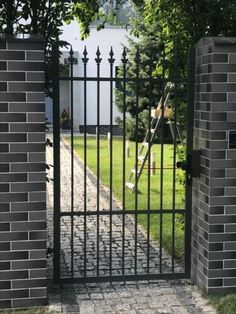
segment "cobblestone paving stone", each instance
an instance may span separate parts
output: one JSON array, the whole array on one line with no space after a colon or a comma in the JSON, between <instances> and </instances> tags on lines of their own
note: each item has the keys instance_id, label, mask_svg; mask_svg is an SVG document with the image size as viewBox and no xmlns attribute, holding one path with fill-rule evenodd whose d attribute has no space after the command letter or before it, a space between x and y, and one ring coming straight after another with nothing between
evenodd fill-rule
<instances>
[{"instance_id":1,"label":"cobblestone paving stone","mask_svg":"<svg viewBox=\"0 0 236 314\"><path fill-rule=\"evenodd\" d=\"M186 280L176 280L174 281L155 281L104 283L91 283L74 285L56 286L51 284L49 290L49 301L51 313L118 313L134 313L138 314L167 313L216 313L212 307L208 305L206 300L202 298L200 292ZM84 231L86 231L87 263L87 275L95 275L97 270L96 233L98 219L94 216L88 216L86 222L86 230L84 230L84 220L83 216L74 218L74 277L83 276L84 256ZM110 218L107 214L99 218L100 275L108 275L110 267L109 259L110 237ZM112 219L112 275L121 274L122 258L122 215L115 215ZM62 141L61 152L62 186L61 200L63 211L70 211L70 195L71 191L70 176L71 171L70 164L70 152L66 144ZM70 273L71 261L70 247L71 241L71 218L63 217L61 221L61 263L62 275L68 277ZM125 216L125 257L124 262L125 274L132 274L134 270L134 224L132 218ZM76 156L75 161L75 183L74 187L75 203L75 210L83 210L84 206L83 192L83 164ZM143 230L138 228L137 254L138 258L137 265L138 273L145 273L147 265L147 243ZM96 193L96 179L93 174L88 173L87 182L87 210L97 210ZM159 244L153 240L150 245L150 273L158 273L159 267ZM52 242L53 228L52 221L52 199L53 193L52 184L48 184L48 214L49 246L53 247ZM109 209L109 194L101 184L99 208L104 211ZM170 272L171 258L163 251L163 272ZM47 149L47 162L52 164L52 149ZM49 277L52 277L52 257L49 257ZM114 198L113 203L113 209L121 209L118 203ZM176 264L175 271L181 273L181 266Z\"/></svg>"}]
</instances>

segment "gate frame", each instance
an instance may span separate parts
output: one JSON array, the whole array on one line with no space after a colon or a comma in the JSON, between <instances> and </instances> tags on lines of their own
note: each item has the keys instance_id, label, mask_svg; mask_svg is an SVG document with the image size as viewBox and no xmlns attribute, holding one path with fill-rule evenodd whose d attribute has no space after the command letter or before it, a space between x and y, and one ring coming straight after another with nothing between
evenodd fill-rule
<instances>
[{"instance_id":1,"label":"gate frame","mask_svg":"<svg viewBox=\"0 0 236 314\"><path fill-rule=\"evenodd\" d=\"M194 152L193 149L193 138L194 104L195 80L195 47L190 49L188 62L189 68L187 86L187 141L186 152L187 158L186 181L187 183L185 189L185 220L184 245L185 249L184 258L184 273L169 273L149 274L119 275L91 277L86 277L74 278L73 276L69 278L61 278L60 255L61 246L60 243L61 237L60 230L61 212L60 214L61 201L59 196L61 191L60 170L60 90L59 83L60 85L59 62L60 57L59 48L59 44L58 43L54 45L52 51L53 63L53 130L54 152L54 247L53 249L54 283L82 283L89 282L122 281L165 279L189 279L191 276L191 235L192 201L192 182L193 174L192 169ZM67 81L74 82L73 77L69 77Z\"/></svg>"}]
</instances>

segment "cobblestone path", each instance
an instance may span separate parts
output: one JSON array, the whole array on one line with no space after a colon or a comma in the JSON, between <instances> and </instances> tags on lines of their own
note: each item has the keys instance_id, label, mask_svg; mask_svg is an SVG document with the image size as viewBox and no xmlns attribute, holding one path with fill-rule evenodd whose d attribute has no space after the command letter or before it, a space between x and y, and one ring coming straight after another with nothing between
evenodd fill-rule
<instances>
[{"instance_id":1,"label":"cobblestone path","mask_svg":"<svg viewBox=\"0 0 236 314\"><path fill-rule=\"evenodd\" d=\"M53 313L140 313L215 313L214 311L200 295L196 288L186 281L146 281L137 283L131 282L113 283L85 284L57 287L51 285L49 294L50 308ZM84 224L84 216L74 217L74 244L73 242L74 252L73 264L75 277L83 276L84 258L84 236L86 232L86 244L87 276L96 275L97 267L97 241L99 241L99 265L100 275L109 275L110 270L110 242L112 246L112 275L121 275L122 262L124 266L124 275L132 274L134 270L134 263L135 231L133 219L125 215L125 228L122 228L123 224L122 215L112 216L112 224L110 228L111 219L110 215L101 215L98 220L96 216L87 216ZM63 211L70 211L71 179L70 152L65 142L62 142L61 151L62 186L61 191L61 202ZM61 262L62 276L69 277L71 270L71 219L64 216L61 220ZM76 156L74 168L74 193L75 197L74 210L84 211L83 186L83 163ZM147 243L144 231L138 227L137 236L137 270L139 274L146 273L147 267ZM96 190L96 177L89 172L87 178L87 211L93 211L97 209ZM151 241L149 248L149 261L150 273L159 273L159 244L155 241ZM52 199L53 195L52 184L48 184L48 216L49 244L52 248L53 223L52 214ZM105 211L109 209L109 193L101 184L99 209ZM162 271L167 273L171 271L171 259L163 250ZM52 149L47 150L47 162L52 164ZM117 210L122 208L114 198L112 208ZM181 267L176 264L175 272L181 272ZM122 245L125 249L125 257L122 261ZM49 257L50 275L52 271L52 261ZM97 228L99 222L99 236L97 237ZM125 233L125 243L121 242ZM109 236L112 228L112 240Z\"/></svg>"}]
</instances>

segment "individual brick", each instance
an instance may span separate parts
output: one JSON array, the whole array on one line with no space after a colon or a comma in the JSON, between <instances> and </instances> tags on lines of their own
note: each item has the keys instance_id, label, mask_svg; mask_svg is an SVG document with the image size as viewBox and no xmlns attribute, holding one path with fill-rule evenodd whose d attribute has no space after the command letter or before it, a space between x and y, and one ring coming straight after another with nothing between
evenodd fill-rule
<instances>
[{"instance_id":1,"label":"individual brick","mask_svg":"<svg viewBox=\"0 0 236 314\"><path fill-rule=\"evenodd\" d=\"M46 201L46 193L44 192L30 192L29 195L29 200L32 201Z\"/></svg>"},{"instance_id":2,"label":"individual brick","mask_svg":"<svg viewBox=\"0 0 236 314\"><path fill-rule=\"evenodd\" d=\"M11 165L11 171L14 172L45 172L46 167L45 164L46 163L33 163L30 162L26 163L16 163Z\"/></svg>"},{"instance_id":3,"label":"individual brick","mask_svg":"<svg viewBox=\"0 0 236 314\"><path fill-rule=\"evenodd\" d=\"M0 92L5 91L7 91L7 83L4 82L0 82Z\"/></svg>"},{"instance_id":4,"label":"individual brick","mask_svg":"<svg viewBox=\"0 0 236 314\"><path fill-rule=\"evenodd\" d=\"M45 80L45 76L44 72L28 72L26 73L27 77L27 81L33 82L31 81L44 82Z\"/></svg>"},{"instance_id":5,"label":"individual brick","mask_svg":"<svg viewBox=\"0 0 236 314\"><path fill-rule=\"evenodd\" d=\"M30 231L29 234L29 239L31 240L35 240L46 239L47 235L46 231Z\"/></svg>"},{"instance_id":6,"label":"individual brick","mask_svg":"<svg viewBox=\"0 0 236 314\"><path fill-rule=\"evenodd\" d=\"M8 103L0 103L0 112L8 112Z\"/></svg>"},{"instance_id":7,"label":"individual brick","mask_svg":"<svg viewBox=\"0 0 236 314\"><path fill-rule=\"evenodd\" d=\"M9 144L0 144L0 151L1 153L5 153L9 152Z\"/></svg>"},{"instance_id":8,"label":"individual brick","mask_svg":"<svg viewBox=\"0 0 236 314\"><path fill-rule=\"evenodd\" d=\"M42 142L40 143L44 142L44 144L46 140L45 135L45 133L35 133L31 134L28 134L28 142L35 142L39 143Z\"/></svg>"},{"instance_id":9,"label":"individual brick","mask_svg":"<svg viewBox=\"0 0 236 314\"><path fill-rule=\"evenodd\" d=\"M10 249L10 242L0 242L0 251L9 251Z\"/></svg>"},{"instance_id":10,"label":"individual brick","mask_svg":"<svg viewBox=\"0 0 236 314\"><path fill-rule=\"evenodd\" d=\"M0 268L1 272L2 270L6 271L4 270L9 270L11 265L10 266L10 262L8 261L6 261L2 262L1 260L0 264Z\"/></svg>"},{"instance_id":11,"label":"individual brick","mask_svg":"<svg viewBox=\"0 0 236 314\"><path fill-rule=\"evenodd\" d=\"M12 290L2 290L0 295L0 299L20 299L29 297L29 290L27 289L20 289L14 290L10 289Z\"/></svg>"},{"instance_id":12,"label":"individual brick","mask_svg":"<svg viewBox=\"0 0 236 314\"><path fill-rule=\"evenodd\" d=\"M6 92L1 92L0 97L0 102L14 102L12 101L19 102L25 102L26 100L26 93L21 92L23 93Z\"/></svg>"},{"instance_id":13,"label":"individual brick","mask_svg":"<svg viewBox=\"0 0 236 314\"><path fill-rule=\"evenodd\" d=\"M28 279L26 280L22 280L12 281L12 288L15 289L27 288L40 287L46 287L47 285L47 280L45 279Z\"/></svg>"},{"instance_id":14,"label":"individual brick","mask_svg":"<svg viewBox=\"0 0 236 314\"><path fill-rule=\"evenodd\" d=\"M46 228L46 222L44 221L39 221L37 222L12 222L11 225L11 230L14 231L22 231L22 230L26 231L41 230L45 230Z\"/></svg>"},{"instance_id":15,"label":"individual brick","mask_svg":"<svg viewBox=\"0 0 236 314\"><path fill-rule=\"evenodd\" d=\"M40 41L33 41L29 40L25 39L27 40L21 40L23 41L17 40L9 42L8 43L8 49L13 50L25 50L23 51L32 50L40 50L44 51L44 43L43 43Z\"/></svg>"},{"instance_id":16,"label":"individual brick","mask_svg":"<svg viewBox=\"0 0 236 314\"><path fill-rule=\"evenodd\" d=\"M26 241L20 242L22 241L18 241L16 242L12 242L12 250L18 251L19 250L29 250L40 249L44 249L46 246L46 242L44 241L30 241L24 242Z\"/></svg>"},{"instance_id":17,"label":"individual brick","mask_svg":"<svg viewBox=\"0 0 236 314\"><path fill-rule=\"evenodd\" d=\"M28 114L28 122L44 122L45 124L45 113L32 113Z\"/></svg>"},{"instance_id":18,"label":"individual brick","mask_svg":"<svg viewBox=\"0 0 236 314\"><path fill-rule=\"evenodd\" d=\"M45 93L32 93L28 92L27 95L27 102L44 102L45 100Z\"/></svg>"},{"instance_id":19,"label":"individual brick","mask_svg":"<svg viewBox=\"0 0 236 314\"><path fill-rule=\"evenodd\" d=\"M12 213L0 213L0 221L10 221L8 222L15 221L28 221L28 213L26 212L14 213L10 212Z\"/></svg>"},{"instance_id":20,"label":"individual brick","mask_svg":"<svg viewBox=\"0 0 236 314\"><path fill-rule=\"evenodd\" d=\"M28 232L2 232L1 235L1 241L6 241L23 240L28 240Z\"/></svg>"},{"instance_id":21,"label":"individual brick","mask_svg":"<svg viewBox=\"0 0 236 314\"><path fill-rule=\"evenodd\" d=\"M7 300L0 300L0 308L4 309L5 308L10 308L11 306L11 300L5 299ZM8 299L10 297L9 295Z\"/></svg>"},{"instance_id":22,"label":"individual brick","mask_svg":"<svg viewBox=\"0 0 236 314\"><path fill-rule=\"evenodd\" d=\"M47 288L37 288L35 289L30 289L30 297L35 298L46 298L47 296Z\"/></svg>"},{"instance_id":23,"label":"individual brick","mask_svg":"<svg viewBox=\"0 0 236 314\"><path fill-rule=\"evenodd\" d=\"M46 202L38 201L40 202L30 202L12 203L11 206L11 210L12 212L23 211L37 211L46 210ZM0 205L1 207L1 203Z\"/></svg>"},{"instance_id":24,"label":"individual brick","mask_svg":"<svg viewBox=\"0 0 236 314\"><path fill-rule=\"evenodd\" d=\"M10 124L10 132L31 132L29 133L45 132L45 123L18 123L16 124Z\"/></svg>"},{"instance_id":25,"label":"individual brick","mask_svg":"<svg viewBox=\"0 0 236 314\"><path fill-rule=\"evenodd\" d=\"M22 192L39 191L46 191L46 184L45 182L43 183L12 183L11 186L11 191L14 192Z\"/></svg>"},{"instance_id":26,"label":"individual brick","mask_svg":"<svg viewBox=\"0 0 236 314\"><path fill-rule=\"evenodd\" d=\"M45 269L42 269L38 270L30 270L30 278L47 278L47 270Z\"/></svg>"},{"instance_id":27,"label":"individual brick","mask_svg":"<svg viewBox=\"0 0 236 314\"><path fill-rule=\"evenodd\" d=\"M22 62L18 61L18 62L13 61L9 61L8 64L8 70L12 71L43 71L45 70L45 66L44 62Z\"/></svg>"},{"instance_id":28,"label":"individual brick","mask_svg":"<svg viewBox=\"0 0 236 314\"><path fill-rule=\"evenodd\" d=\"M46 211L40 211L38 212L33 212L29 213L29 217L30 221L46 221ZM44 233L42 238L44 239L45 237ZM31 232L30 234L30 238L32 236Z\"/></svg>"},{"instance_id":29,"label":"individual brick","mask_svg":"<svg viewBox=\"0 0 236 314\"><path fill-rule=\"evenodd\" d=\"M2 142L26 142L27 138L26 134L20 133L22 134L18 134L8 133L6 134L1 134L0 140L0 144Z\"/></svg>"},{"instance_id":30,"label":"individual brick","mask_svg":"<svg viewBox=\"0 0 236 314\"><path fill-rule=\"evenodd\" d=\"M23 270L25 271L20 270L14 271L11 270L9 271L0 272L0 281L3 280L21 279L24 279L29 278L29 274L28 270Z\"/></svg>"},{"instance_id":31,"label":"individual brick","mask_svg":"<svg viewBox=\"0 0 236 314\"><path fill-rule=\"evenodd\" d=\"M2 61L0 61L0 70L4 70L3 71L7 70L7 63Z\"/></svg>"},{"instance_id":32,"label":"individual brick","mask_svg":"<svg viewBox=\"0 0 236 314\"><path fill-rule=\"evenodd\" d=\"M11 202L16 202L27 201L28 199L28 194L26 193L8 193L6 194L0 194L0 203Z\"/></svg>"},{"instance_id":33,"label":"individual brick","mask_svg":"<svg viewBox=\"0 0 236 314\"><path fill-rule=\"evenodd\" d=\"M9 153L3 154L4 153L0 154L0 163L9 162L27 162L27 154L23 153L19 154L7 154Z\"/></svg>"},{"instance_id":34,"label":"individual brick","mask_svg":"<svg viewBox=\"0 0 236 314\"><path fill-rule=\"evenodd\" d=\"M40 268L45 269L47 265L46 259L39 259L41 260L36 260L18 261L13 261L12 264L12 269L42 269Z\"/></svg>"},{"instance_id":35,"label":"individual brick","mask_svg":"<svg viewBox=\"0 0 236 314\"><path fill-rule=\"evenodd\" d=\"M0 192L9 192L9 184L0 184Z\"/></svg>"},{"instance_id":36,"label":"individual brick","mask_svg":"<svg viewBox=\"0 0 236 314\"><path fill-rule=\"evenodd\" d=\"M45 144L31 143L21 144L16 143L18 144L10 144L10 152L41 152L45 151Z\"/></svg>"},{"instance_id":37,"label":"individual brick","mask_svg":"<svg viewBox=\"0 0 236 314\"><path fill-rule=\"evenodd\" d=\"M43 103L10 103L9 106L9 111L12 112L38 112L45 112L45 104ZM23 126L24 124L20 125Z\"/></svg>"},{"instance_id":38,"label":"individual brick","mask_svg":"<svg viewBox=\"0 0 236 314\"><path fill-rule=\"evenodd\" d=\"M8 50L6 51L0 51L0 60L25 60L25 52L23 51L12 51Z\"/></svg>"},{"instance_id":39,"label":"individual brick","mask_svg":"<svg viewBox=\"0 0 236 314\"><path fill-rule=\"evenodd\" d=\"M14 308L22 308L29 307L42 306L46 306L48 302L47 303L47 298L32 298L28 299L14 300L12 301L13 307Z\"/></svg>"},{"instance_id":40,"label":"individual brick","mask_svg":"<svg viewBox=\"0 0 236 314\"><path fill-rule=\"evenodd\" d=\"M12 122L26 122L26 114L21 113L17 113L11 114L13 113L1 113L0 117L0 121L1 123Z\"/></svg>"},{"instance_id":41,"label":"individual brick","mask_svg":"<svg viewBox=\"0 0 236 314\"><path fill-rule=\"evenodd\" d=\"M5 123L0 123L0 132L8 132L9 130L9 125Z\"/></svg>"},{"instance_id":42,"label":"individual brick","mask_svg":"<svg viewBox=\"0 0 236 314\"><path fill-rule=\"evenodd\" d=\"M46 175L43 171L43 173L29 173L28 178L28 182L45 182L45 179Z\"/></svg>"},{"instance_id":43,"label":"individual brick","mask_svg":"<svg viewBox=\"0 0 236 314\"><path fill-rule=\"evenodd\" d=\"M23 90L24 92L33 91L40 92L44 90L45 86L45 84L43 83L34 83L24 82L26 83L18 82L12 82L8 83L8 90L12 92L13 91L21 91ZM4 90L6 90L5 88Z\"/></svg>"},{"instance_id":44,"label":"individual brick","mask_svg":"<svg viewBox=\"0 0 236 314\"><path fill-rule=\"evenodd\" d=\"M26 77L26 76L25 72L21 72L5 71L0 71L0 81L6 82L15 81L13 82L20 81L25 81Z\"/></svg>"},{"instance_id":45,"label":"individual brick","mask_svg":"<svg viewBox=\"0 0 236 314\"><path fill-rule=\"evenodd\" d=\"M29 60L40 61L44 60L44 52L42 51L27 51L26 54L26 60Z\"/></svg>"},{"instance_id":46,"label":"individual brick","mask_svg":"<svg viewBox=\"0 0 236 314\"><path fill-rule=\"evenodd\" d=\"M0 260L4 261L15 260L21 260L21 259L23 260L28 259L29 255L29 252L25 251L20 251L16 252L0 252Z\"/></svg>"},{"instance_id":47,"label":"individual brick","mask_svg":"<svg viewBox=\"0 0 236 314\"><path fill-rule=\"evenodd\" d=\"M25 173L13 174L15 173L10 173L6 174L5 173L1 174L0 178L0 182L26 182L27 180L27 174Z\"/></svg>"}]
</instances>

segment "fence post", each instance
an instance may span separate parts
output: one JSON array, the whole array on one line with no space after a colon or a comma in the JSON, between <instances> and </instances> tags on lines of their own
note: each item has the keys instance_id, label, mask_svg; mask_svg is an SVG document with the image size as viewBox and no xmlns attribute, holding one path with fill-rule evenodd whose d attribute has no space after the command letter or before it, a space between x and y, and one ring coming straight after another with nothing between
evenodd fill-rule
<instances>
[{"instance_id":1,"label":"fence post","mask_svg":"<svg viewBox=\"0 0 236 314\"><path fill-rule=\"evenodd\" d=\"M155 175L156 173L156 153L152 152L151 155L151 175Z\"/></svg>"},{"instance_id":2,"label":"fence post","mask_svg":"<svg viewBox=\"0 0 236 314\"><path fill-rule=\"evenodd\" d=\"M130 156L130 144L129 140L126 140L126 158L129 158Z\"/></svg>"}]
</instances>

